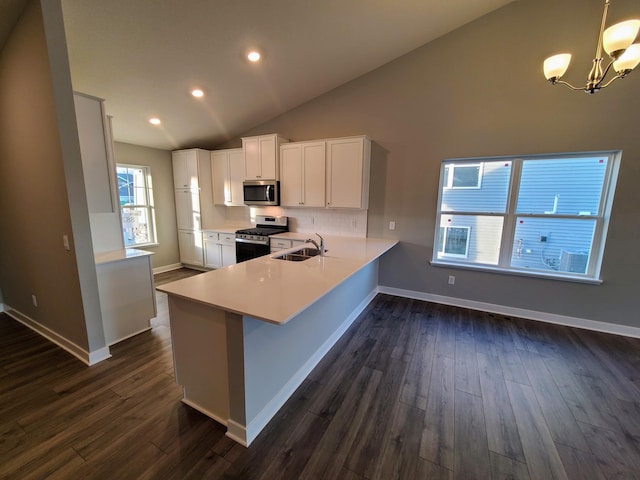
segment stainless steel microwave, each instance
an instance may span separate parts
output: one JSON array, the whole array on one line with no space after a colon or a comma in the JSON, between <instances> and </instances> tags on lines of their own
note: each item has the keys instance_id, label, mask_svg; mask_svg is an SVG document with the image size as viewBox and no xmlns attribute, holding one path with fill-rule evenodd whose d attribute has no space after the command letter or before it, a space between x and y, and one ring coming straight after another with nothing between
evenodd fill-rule
<instances>
[{"instance_id":1,"label":"stainless steel microwave","mask_svg":"<svg viewBox=\"0 0 640 480\"><path fill-rule=\"evenodd\" d=\"M245 205L262 206L271 206L280 204L280 188L279 181L273 180L247 180L243 182L243 196Z\"/></svg>"}]
</instances>

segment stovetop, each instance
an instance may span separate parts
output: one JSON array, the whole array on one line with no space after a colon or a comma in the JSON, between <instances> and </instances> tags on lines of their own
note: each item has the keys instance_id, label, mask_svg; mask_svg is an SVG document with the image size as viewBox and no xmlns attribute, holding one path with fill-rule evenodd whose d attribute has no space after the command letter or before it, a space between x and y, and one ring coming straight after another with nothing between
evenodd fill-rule
<instances>
[{"instance_id":1,"label":"stovetop","mask_svg":"<svg viewBox=\"0 0 640 480\"><path fill-rule=\"evenodd\" d=\"M289 230L285 227L283 228L265 227L258 225L257 227L253 228L244 229L236 231L236 234L252 235L263 236L267 236L274 235L280 233L284 233Z\"/></svg>"}]
</instances>

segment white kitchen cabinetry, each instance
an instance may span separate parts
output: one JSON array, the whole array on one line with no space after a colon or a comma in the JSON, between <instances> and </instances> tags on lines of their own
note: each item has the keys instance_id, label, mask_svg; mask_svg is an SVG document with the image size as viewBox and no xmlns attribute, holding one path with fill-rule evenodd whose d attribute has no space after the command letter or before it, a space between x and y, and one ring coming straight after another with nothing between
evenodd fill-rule
<instances>
[{"instance_id":1,"label":"white kitchen cabinetry","mask_svg":"<svg viewBox=\"0 0 640 480\"><path fill-rule=\"evenodd\" d=\"M287 249L298 246L302 246L306 242L303 240L289 239L275 238L271 237L270 240L270 252L273 253L278 251Z\"/></svg>"},{"instance_id":2,"label":"white kitchen cabinetry","mask_svg":"<svg viewBox=\"0 0 640 480\"><path fill-rule=\"evenodd\" d=\"M308 142L286 143L280 147L281 200L281 206L308 207L325 207L325 199L326 141Z\"/></svg>"},{"instance_id":3,"label":"white kitchen cabinetry","mask_svg":"<svg viewBox=\"0 0 640 480\"><path fill-rule=\"evenodd\" d=\"M205 267L212 268L222 268L236 263L235 242L235 234L231 233L206 231L204 234L204 261Z\"/></svg>"},{"instance_id":4,"label":"white kitchen cabinetry","mask_svg":"<svg viewBox=\"0 0 640 480\"><path fill-rule=\"evenodd\" d=\"M200 192L196 189L192 190L188 189L180 189L175 191L176 214L177 228L180 230L200 230L201 226L200 197Z\"/></svg>"},{"instance_id":5,"label":"white kitchen cabinetry","mask_svg":"<svg viewBox=\"0 0 640 480\"><path fill-rule=\"evenodd\" d=\"M326 206L330 208L345 208L364 209L368 208L370 159L370 140L365 136L343 138L327 140L326 145L327 164L326 191Z\"/></svg>"},{"instance_id":6,"label":"white kitchen cabinetry","mask_svg":"<svg viewBox=\"0 0 640 480\"><path fill-rule=\"evenodd\" d=\"M289 141L276 134L242 138L245 166L245 179L248 180L279 180L279 163L278 159L281 144Z\"/></svg>"},{"instance_id":7,"label":"white kitchen cabinetry","mask_svg":"<svg viewBox=\"0 0 640 480\"><path fill-rule=\"evenodd\" d=\"M202 233L201 231L179 230L178 233L180 261L183 264L198 266L203 266L203 246Z\"/></svg>"},{"instance_id":8,"label":"white kitchen cabinetry","mask_svg":"<svg viewBox=\"0 0 640 480\"><path fill-rule=\"evenodd\" d=\"M174 178L176 214L180 256L181 263L200 267L204 266L204 254L202 234L202 216L204 206L212 204L211 159L210 151L199 149L172 151L173 170Z\"/></svg>"},{"instance_id":9,"label":"white kitchen cabinetry","mask_svg":"<svg viewBox=\"0 0 640 480\"><path fill-rule=\"evenodd\" d=\"M238 206L244 206L242 183L244 179L245 171L244 154L242 148L211 151L211 172L213 184L213 199L215 205Z\"/></svg>"},{"instance_id":10,"label":"white kitchen cabinetry","mask_svg":"<svg viewBox=\"0 0 640 480\"><path fill-rule=\"evenodd\" d=\"M172 151L174 189L195 189L199 188L200 163L204 157L209 157L209 152L201 149L191 149L187 150Z\"/></svg>"}]
</instances>

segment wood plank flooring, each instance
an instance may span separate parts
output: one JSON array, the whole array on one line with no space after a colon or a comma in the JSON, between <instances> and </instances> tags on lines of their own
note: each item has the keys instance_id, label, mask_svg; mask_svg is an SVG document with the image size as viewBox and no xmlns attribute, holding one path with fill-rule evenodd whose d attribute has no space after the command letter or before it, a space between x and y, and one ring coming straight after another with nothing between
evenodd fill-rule
<instances>
[{"instance_id":1,"label":"wood plank flooring","mask_svg":"<svg viewBox=\"0 0 640 480\"><path fill-rule=\"evenodd\" d=\"M248 449L228 439L222 426L182 404L180 387L174 384L166 295L158 294L158 310L153 329L112 347L113 358L89 368L5 315L0 313L0 479L297 479L385 479L529 479L640 479L640 340L562 327L379 294Z\"/></svg>"}]
</instances>

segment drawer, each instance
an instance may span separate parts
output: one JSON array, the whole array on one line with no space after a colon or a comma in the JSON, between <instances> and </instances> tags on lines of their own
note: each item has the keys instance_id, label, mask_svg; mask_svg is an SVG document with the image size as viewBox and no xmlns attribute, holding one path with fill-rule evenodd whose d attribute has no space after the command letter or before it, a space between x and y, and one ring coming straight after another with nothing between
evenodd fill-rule
<instances>
[{"instance_id":1,"label":"drawer","mask_svg":"<svg viewBox=\"0 0 640 480\"><path fill-rule=\"evenodd\" d=\"M229 245L234 245L235 243L235 234L231 233L219 233L219 239L222 244Z\"/></svg>"},{"instance_id":2,"label":"drawer","mask_svg":"<svg viewBox=\"0 0 640 480\"><path fill-rule=\"evenodd\" d=\"M280 249L284 249L291 248L292 244L292 241L288 239L271 238L270 241L270 247L273 248Z\"/></svg>"},{"instance_id":3,"label":"drawer","mask_svg":"<svg viewBox=\"0 0 640 480\"><path fill-rule=\"evenodd\" d=\"M204 240L216 241L217 242L219 238L219 234L216 232L204 232L203 235Z\"/></svg>"}]
</instances>

